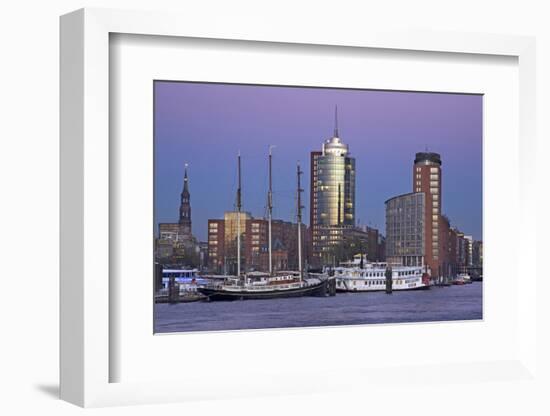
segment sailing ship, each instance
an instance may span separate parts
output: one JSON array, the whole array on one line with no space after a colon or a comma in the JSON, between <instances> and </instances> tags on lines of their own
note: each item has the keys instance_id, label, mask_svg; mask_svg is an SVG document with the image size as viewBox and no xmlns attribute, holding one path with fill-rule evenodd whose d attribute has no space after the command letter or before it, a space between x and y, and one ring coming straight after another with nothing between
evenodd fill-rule
<instances>
[{"instance_id":1,"label":"sailing ship","mask_svg":"<svg viewBox=\"0 0 550 416\"><path fill-rule=\"evenodd\" d=\"M382 291L386 290L386 273L389 269L391 273L392 284L391 287L393 291L407 290L430 289L430 278L422 266L389 266L387 262L367 263L363 263L363 255L361 255L361 260L357 259L343 266L336 267L333 269L336 280L336 291L343 292L365 292Z\"/></svg>"},{"instance_id":2,"label":"sailing ship","mask_svg":"<svg viewBox=\"0 0 550 416\"><path fill-rule=\"evenodd\" d=\"M272 258L272 212L273 208L272 175L272 145L269 149L269 188L267 201L268 215L268 256L269 272L253 272L241 274L241 230L240 221L242 205L241 196L241 158L239 153L238 160L237 218L237 276L226 276L222 279L211 279L212 282L197 289L211 301L228 300L267 299L310 296L325 296L333 293L330 285L334 286L334 278L323 273L319 274L311 274L304 271L302 256L302 240L301 191L300 178L302 174L299 163L297 165L297 221L298 271L282 271L274 272Z\"/></svg>"}]
</instances>

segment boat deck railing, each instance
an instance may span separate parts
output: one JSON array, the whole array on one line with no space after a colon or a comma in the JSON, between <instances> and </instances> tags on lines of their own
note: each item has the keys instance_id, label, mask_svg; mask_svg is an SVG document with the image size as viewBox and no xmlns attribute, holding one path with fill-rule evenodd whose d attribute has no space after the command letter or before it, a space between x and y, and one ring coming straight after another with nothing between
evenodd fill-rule
<instances>
[{"instance_id":1,"label":"boat deck railing","mask_svg":"<svg viewBox=\"0 0 550 416\"><path fill-rule=\"evenodd\" d=\"M203 287L211 289L216 289L233 290L237 291L241 290L246 289L247 292L260 292L276 290L281 290L288 289L299 288L303 285L299 282L294 283L279 284L259 285L228 285L218 284L204 285Z\"/></svg>"}]
</instances>

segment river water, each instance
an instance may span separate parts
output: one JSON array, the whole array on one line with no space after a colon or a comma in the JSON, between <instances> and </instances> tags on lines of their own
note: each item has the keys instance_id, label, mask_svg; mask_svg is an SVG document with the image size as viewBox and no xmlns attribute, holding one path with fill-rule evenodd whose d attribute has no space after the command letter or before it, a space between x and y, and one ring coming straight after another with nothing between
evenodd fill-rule
<instances>
[{"instance_id":1,"label":"river water","mask_svg":"<svg viewBox=\"0 0 550 416\"><path fill-rule=\"evenodd\" d=\"M254 300L223 302L202 302L155 305L155 333L178 332L297 327L416 322L464 320L482 320L482 283L476 281L470 285L442 287L433 287L429 290L411 291L397 291L390 295L381 292L359 293L339 293L335 296L322 298L310 297L264 300Z\"/></svg>"}]
</instances>

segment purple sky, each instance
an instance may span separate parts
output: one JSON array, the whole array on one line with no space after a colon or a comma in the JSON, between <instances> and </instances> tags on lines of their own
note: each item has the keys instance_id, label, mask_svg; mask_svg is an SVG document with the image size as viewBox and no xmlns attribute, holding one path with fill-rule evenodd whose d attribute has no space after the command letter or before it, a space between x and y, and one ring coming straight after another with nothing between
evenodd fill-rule
<instances>
[{"instance_id":1,"label":"purple sky","mask_svg":"<svg viewBox=\"0 0 550 416\"><path fill-rule=\"evenodd\" d=\"M321 143L333 134L334 106L338 105L340 138L348 144L352 156L356 158L356 217L359 223L377 227L385 234L385 200L396 195L412 191L412 167L415 153L427 149L440 153L442 160L443 213L448 215L452 224L476 239L482 239L482 95L470 95L383 91L257 86L156 81L155 89L155 222L176 222L178 217L179 200L183 182L184 163L189 163L193 232L202 241L206 241L207 219L223 217L223 212L234 208L237 177L236 154L241 150L243 177L243 209L260 218L265 212L267 186L267 153L269 144L276 145L273 162L274 218L295 220L296 161L302 164L305 208L304 222L309 223L309 152L321 149Z\"/></svg>"}]
</instances>

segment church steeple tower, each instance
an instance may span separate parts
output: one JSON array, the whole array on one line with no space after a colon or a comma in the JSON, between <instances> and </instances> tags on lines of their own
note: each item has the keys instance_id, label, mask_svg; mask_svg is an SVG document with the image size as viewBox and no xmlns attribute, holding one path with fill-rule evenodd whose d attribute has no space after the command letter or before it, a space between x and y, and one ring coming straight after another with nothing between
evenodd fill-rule
<instances>
[{"instance_id":1,"label":"church steeple tower","mask_svg":"<svg viewBox=\"0 0 550 416\"><path fill-rule=\"evenodd\" d=\"M185 166L184 181L183 189L181 195L181 200L179 214L179 221L181 232L185 235L191 235L191 213L190 198L189 187L188 182L189 182L187 170L188 166L186 162Z\"/></svg>"}]
</instances>

